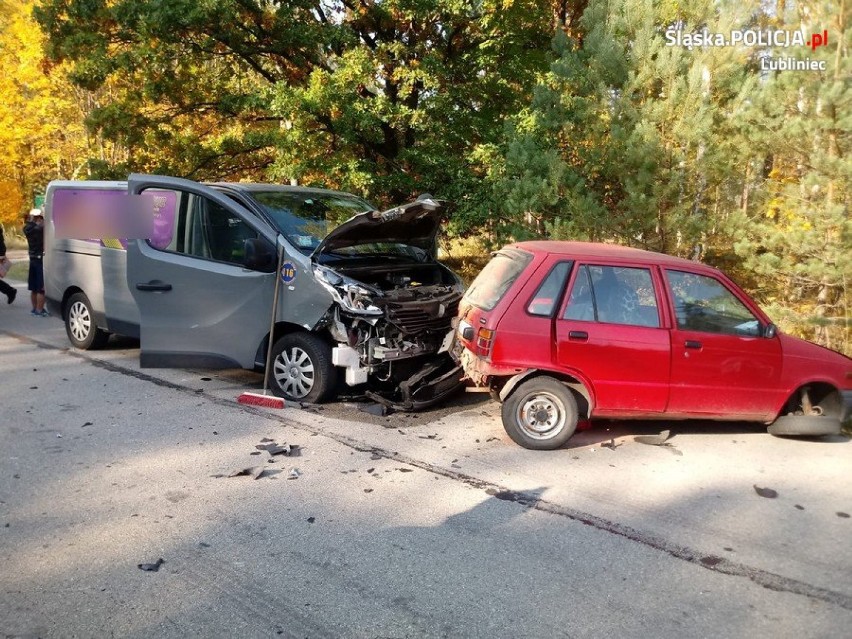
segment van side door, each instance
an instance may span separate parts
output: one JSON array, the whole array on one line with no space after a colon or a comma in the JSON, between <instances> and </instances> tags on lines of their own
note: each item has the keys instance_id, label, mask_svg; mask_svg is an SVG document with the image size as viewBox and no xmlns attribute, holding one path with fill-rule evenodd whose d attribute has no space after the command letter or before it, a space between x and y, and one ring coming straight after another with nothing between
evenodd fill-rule
<instances>
[{"instance_id":1,"label":"van side door","mask_svg":"<svg viewBox=\"0 0 852 639\"><path fill-rule=\"evenodd\" d=\"M259 348L268 333L275 275L275 233L266 224L226 195L195 182L178 178L134 174L129 177L128 191L145 210L154 213L153 237L127 242L127 283L140 311L141 367L254 368ZM252 240L270 256L261 268L248 254L246 240Z\"/></svg>"}]
</instances>

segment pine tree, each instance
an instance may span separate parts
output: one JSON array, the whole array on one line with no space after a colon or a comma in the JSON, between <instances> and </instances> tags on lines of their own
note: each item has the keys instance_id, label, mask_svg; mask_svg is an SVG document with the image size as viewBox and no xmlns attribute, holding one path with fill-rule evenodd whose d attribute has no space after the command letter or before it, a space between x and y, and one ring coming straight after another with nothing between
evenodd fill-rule
<instances>
[{"instance_id":1,"label":"pine tree","mask_svg":"<svg viewBox=\"0 0 852 639\"><path fill-rule=\"evenodd\" d=\"M728 201L727 183L735 169L730 163L729 113L737 108L748 73L745 54L734 48L689 49L666 44L666 32L671 29L725 31L749 18L743 10L713 2L693 2L688 9L641 0L620 2L591 1L581 22L586 34L581 41L556 34L552 67L538 87L531 107L515 120L502 172L495 181L495 199L513 223L505 230L515 236L546 233L555 238L613 240L686 256L703 252L708 233L716 231L712 216Z\"/></svg>"},{"instance_id":2,"label":"pine tree","mask_svg":"<svg viewBox=\"0 0 852 639\"><path fill-rule=\"evenodd\" d=\"M771 53L776 58L806 58L825 62L825 71L773 71L766 74L750 108L743 114L741 133L756 154L752 165L760 167L755 186L756 190L732 232L737 238L736 249L747 267L763 278L761 296L784 327L830 347L849 353L852 348L850 329L850 287L852 283L852 219L849 212L852 195L852 87L849 83L852 65L847 47L852 39L849 1L833 2L801 2L777 18L782 28L810 33L829 32L829 45L814 50L778 48Z\"/></svg>"}]
</instances>

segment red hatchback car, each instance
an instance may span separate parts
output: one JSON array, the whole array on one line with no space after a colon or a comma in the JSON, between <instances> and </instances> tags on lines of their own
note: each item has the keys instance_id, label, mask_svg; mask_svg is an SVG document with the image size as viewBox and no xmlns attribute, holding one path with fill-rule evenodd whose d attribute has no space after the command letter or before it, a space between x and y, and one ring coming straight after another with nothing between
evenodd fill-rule
<instances>
[{"instance_id":1,"label":"red hatchback car","mask_svg":"<svg viewBox=\"0 0 852 639\"><path fill-rule=\"evenodd\" d=\"M651 252L612 245L572 242L537 241L513 244L498 251L468 289L461 303L458 332L463 349L461 356L466 376L478 386L486 386L501 403L504 428L515 442L530 449L554 449L564 444L574 433L578 419L595 417L736 420L770 423L769 432L776 435L825 435L838 433L852 403L852 358L780 332L753 300L719 270L696 262Z\"/></svg>"}]
</instances>

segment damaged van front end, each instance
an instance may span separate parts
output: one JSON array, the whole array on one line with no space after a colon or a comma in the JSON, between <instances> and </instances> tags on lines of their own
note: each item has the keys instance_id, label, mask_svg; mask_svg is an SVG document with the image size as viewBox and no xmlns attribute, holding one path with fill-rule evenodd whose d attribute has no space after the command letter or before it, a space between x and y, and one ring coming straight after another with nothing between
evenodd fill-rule
<instances>
[{"instance_id":1,"label":"damaged van front end","mask_svg":"<svg viewBox=\"0 0 852 639\"><path fill-rule=\"evenodd\" d=\"M460 386L460 371L448 353L454 335L453 324L464 289L458 277L437 261L437 235L447 210L446 204L428 197L382 212L357 196L343 192L299 186L252 183L201 184L181 178L133 174L125 192L153 215L155 233L149 239L128 240L123 289L139 311L137 318L116 318L116 330L132 322L140 339L140 365L147 367L243 368L268 371L267 382L273 392L293 402L314 403L331 400L340 394L368 396L401 410L414 410L441 400ZM100 263L93 262L92 273L101 274Z\"/></svg>"},{"instance_id":2,"label":"damaged van front end","mask_svg":"<svg viewBox=\"0 0 852 639\"><path fill-rule=\"evenodd\" d=\"M427 198L383 212L373 211L361 214L332 231L314 251L312 257L314 278L331 296L334 301L318 327L326 330L335 343L332 349L332 364L345 370L345 383L350 386L366 385L365 395L378 402L402 410L420 409L439 401L460 387L460 369L449 353L453 343L458 305L464 290L461 281L454 273L434 259L436 238L444 208L443 202Z\"/></svg>"}]
</instances>

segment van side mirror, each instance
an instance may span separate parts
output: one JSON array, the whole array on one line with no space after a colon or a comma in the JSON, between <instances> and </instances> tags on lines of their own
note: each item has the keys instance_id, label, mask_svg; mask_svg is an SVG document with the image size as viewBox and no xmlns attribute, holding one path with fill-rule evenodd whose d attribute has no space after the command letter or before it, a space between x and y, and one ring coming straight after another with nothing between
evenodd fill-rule
<instances>
[{"instance_id":1,"label":"van side mirror","mask_svg":"<svg viewBox=\"0 0 852 639\"><path fill-rule=\"evenodd\" d=\"M763 337L769 339L774 338L777 334L777 326L772 323L768 323L763 329Z\"/></svg>"},{"instance_id":2,"label":"van side mirror","mask_svg":"<svg viewBox=\"0 0 852 639\"><path fill-rule=\"evenodd\" d=\"M264 272L273 272L275 269L275 251L273 246L266 240L262 238L251 238L244 241L244 258L243 263L246 268L253 270Z\"/></svg>"}]
</instances>

